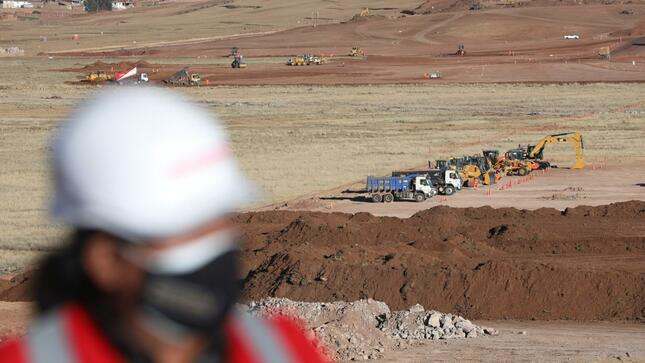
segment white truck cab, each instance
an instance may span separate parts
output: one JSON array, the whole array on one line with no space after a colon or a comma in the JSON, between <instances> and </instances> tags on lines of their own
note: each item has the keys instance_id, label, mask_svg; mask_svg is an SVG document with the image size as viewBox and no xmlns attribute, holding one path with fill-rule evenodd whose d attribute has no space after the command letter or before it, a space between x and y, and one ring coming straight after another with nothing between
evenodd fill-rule
<instances>
[{"instance_id":1,"label":"white truck cab","mask_svg":"<svg viewBox=\"0 0 645 363\"><path fill-rule=\"evenodd\" d=\"M454 186L457 190L461 190L463 185L463 181L460 176L456 171L452 170L446 170L445 180L446 184L450 184Z\"/></svg>"},{"instance_id":2,"label":"white truck cab","mask_svg":"<svg viewBox=\"0 0 645 363\"><path fill-rule=\"evenodd\" d=\"M425 176L417 176L415 179L415 191L423 193L426 197L427 198L434 196L437 192L436 188L433 187L431 181Z\"/></svg>"}]
</instances>

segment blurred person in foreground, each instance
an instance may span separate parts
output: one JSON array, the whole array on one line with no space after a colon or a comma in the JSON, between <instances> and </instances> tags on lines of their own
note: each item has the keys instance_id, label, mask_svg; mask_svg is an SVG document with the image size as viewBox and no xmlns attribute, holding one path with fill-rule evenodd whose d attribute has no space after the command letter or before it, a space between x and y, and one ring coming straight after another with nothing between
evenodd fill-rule
<instances>
[{"instance_id":1,"label":"blurred person in foreground","mask_svg":"<svg viewBox=\"0 0 645 363\"><path fill-rule=\"evenodd\" d=\"M54 217L75 229L71 241L60 251L44 259L35 282L35 297L38 316L25 336L8 342L0 348L1 362L269 362L320 362L328 361L295 321L284 318L259 319L249 316L233 308L239 296L238 241L230 220L232 213L250 201L253 189L239 171L223 128L204 111L171 93L156 88L111 90L84 104L61 129L53 147L55 183Z\"/></svg>"}]
</instances>

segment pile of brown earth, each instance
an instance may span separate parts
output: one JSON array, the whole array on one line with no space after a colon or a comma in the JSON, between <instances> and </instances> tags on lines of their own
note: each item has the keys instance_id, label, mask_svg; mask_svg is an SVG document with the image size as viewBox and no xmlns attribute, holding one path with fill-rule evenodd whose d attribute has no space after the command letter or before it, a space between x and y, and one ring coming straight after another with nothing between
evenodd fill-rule
<instances>
[{"instance_id":1,"label":"pile of brown earth","mask_svg":"<svg viewBox=\"0 0 645 363\"><path fill-rule=\"evenodd\" d=\"M433 309L460 314L475 319L572 319L580 320L645 319L645 201L633 201L595 207L582 206L561 211L553 209L519 210L511 208L495 209L488 207L459 209L440 206L420 212L408 219L377 217L364 213L352 214L280 211L241 214L236 220L244 232L245 289L249 300L273 296L305 301L348 301L370 298L386 302L391 308L401 310L418 303Z\"/></svg>"},{"instance_id":2,"label":"pile of brown earth","mask_svg":"<svg viewBox=\"0 0 645 363\"><path fill-rule=\"evenodd\" d=\"M403 310L415 304L476 319L506 319L645 320L645 201L632 201L596 207L582 206L561 211L547 208L530 211L511 208L494 209L489 207L460 209L441 206L422 211L407 219L379 217L364 213L353 214L284 211L254 212L238 215L236 222L243 232L243 272L246 297L250 301L275 296L310 302L349 301L370 298L387 303L391 309ZM0 282L0 301L29 301L30 272Z\"/></svg>"}]
</instances>

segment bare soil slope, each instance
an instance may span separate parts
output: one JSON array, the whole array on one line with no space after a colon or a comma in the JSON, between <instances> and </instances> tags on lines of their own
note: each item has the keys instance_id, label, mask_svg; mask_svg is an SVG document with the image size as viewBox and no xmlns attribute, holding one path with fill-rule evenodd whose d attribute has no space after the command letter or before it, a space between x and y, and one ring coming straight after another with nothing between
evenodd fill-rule
<instances>
[{"instance_id":1,"label":"bare soil slope","mask_svg":"<svg viewBox=\"0 0 645 363\"><path fill-rule=\"evenodd\" d=\"M353 300L368 297L384 301L396 309L404 309L415 303L480 319L572 319L581 320L645 318L645 223L645 202L634 201L595 207L582 206L559 211L554 209L522 210L511 208L494 209L489 207L463 209L439 207L420 212L408 219L377 217L364 213L354 214L303 212L263 212L243 214L237 219L249 242L245 249L245 286L249 299L276 296L308 301Z\"/></svg>"}]
</instances>

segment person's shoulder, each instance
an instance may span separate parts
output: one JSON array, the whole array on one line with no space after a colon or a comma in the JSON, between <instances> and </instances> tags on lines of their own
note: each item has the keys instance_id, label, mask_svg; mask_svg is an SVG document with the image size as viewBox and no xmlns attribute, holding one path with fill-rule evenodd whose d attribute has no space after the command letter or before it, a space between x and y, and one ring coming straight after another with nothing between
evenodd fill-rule
<instances>
[{"instance_id":1,"label":"person's shoulder","mask_svg":"<svg viewBox=\"0 0 645 363\"><path fill-rule=\"evenodd\" d=\"M24 338L16 337L0 343L0 361L8 363L19 363L26 362L24 350Z\"/></svg>"}]
</instances>

